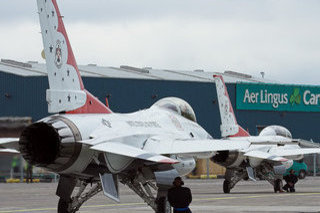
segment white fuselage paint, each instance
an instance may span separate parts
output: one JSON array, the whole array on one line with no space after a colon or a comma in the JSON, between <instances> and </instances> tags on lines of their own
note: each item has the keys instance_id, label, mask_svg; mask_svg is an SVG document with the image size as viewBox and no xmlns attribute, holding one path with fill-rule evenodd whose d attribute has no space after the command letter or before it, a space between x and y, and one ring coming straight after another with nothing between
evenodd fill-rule
<instances>
[{"instance_id":1,"label":"white fuselage paint","mask_svg":"<svg viewBox=\"0 0 320 213\"><path fill-rule=\"evenodd\" d=\"M148 109L138 111L133 113L121 114L116 113L106 114L66 114L60 115L72 121L78 128L81 133L82 140L87 140L91 138L104 138L104 136L112 135L112 142L117 142L143 149L146 144L149 137L161 135L166 138L175 139L207 139L211 137L201 126L194 122L184 118L173 112L154 106ZM277 149L284 149L297 148L297 145L284 145L279 148L278 143L281 142L286 143L289 139L279 136L252 136L248 137L238 137L228 138L231 140L239 140L239 143L247 141L248 148L240 152L237 160L228 167L233 168L238 167L246 159L253 168L259 166L263 160L259 158L248 157L244 156L245 151L257 150L267 152ZM106 153L105 157L108 163L108 168L114 173L118 173L125 169L134 159L128 157ZM65 172L75 171L82 172L97 153L89 149L89 146L84 145L83 149L77 161L69 168ZM180 175L185 175L192 171L195 167L195 159L184 154L182 159L177 156L170 156L175 159L179 158L180 163L174 165ZM198 158L210 158L214 153L202 153L196 156ZM287 159L298 160L304 156L300 155L298 156L291 156ZM128 137L122 137L128 132ZM277 161L275 164L279 164Z\"/></svg>"},{"instance_id":2,"label":"white fuselage paint","mask_svg":"<svg viewBox=\"0 0 320 213\"><path fill-rule=\"evenodd\" d=\"M201 126L194 122L184 118L176 113L153 106L148 109L138 111L133 113L123 114L114 113L108 114L60 114L71 121L77 126L81 134L82 140L88 140L92 138L101 138L112 135L112 142L117 142L143 149L148 138L161 135L167 138L174 139L188 139L192 138L197 139L207 139L211 137ZM69 168L62 173L73 171L73 173L81 173L97 154L95 151L90 150L88 145L84 145L78 160ZM105 157L108 163L108 168L114 173L120 172L128 166L135 159L124 156L106 153ZM172 166L176 168L180 175L184 175L190 173L195 167L195 159L192 157L183 157L177 156L168 156L180 161L181 162ZM127 131L128 137L124 137ZM197 157L202 157L200 153Z\"/></svg>"}]
</instances>

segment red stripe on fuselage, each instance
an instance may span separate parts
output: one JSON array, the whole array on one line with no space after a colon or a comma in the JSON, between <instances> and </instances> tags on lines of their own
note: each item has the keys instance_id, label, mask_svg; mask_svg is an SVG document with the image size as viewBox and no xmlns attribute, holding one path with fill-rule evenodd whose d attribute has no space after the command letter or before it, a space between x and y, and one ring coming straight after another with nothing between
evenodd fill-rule
<instances>
[{"instance_id":1,"label":"red stripe on fuselage","mask_svg":"<svg viewBox=\"0 0 320 213\"><path fill-rule=\"evenodd\" d=\"M113 112L112 111L95 97L92 94L85 90L87 97L86 104L83 106L75 110L69 111L66 113L71 114L78 114L95 113L104 113L108 114Z\"/></svg>"},{"instance_id":2,"label":"red stripe on fuselage","mask_svg":"<svg viewBox=\"0 0 320 213\"><path fill-rule=\"evenodd\" d=\"M180 162L176 160L171 159L173 160L167 159L163 159L165 160L160 160L159 163L170 164L176 164Z\"/></svg>"},{"instance_id":3,"label":"red stripe on fuselage","mask_svg":"<svg viewBox=\"0 0 320 213\"><path fill-rule=\"evenodd\" d=\"M230 137L247 137L251 135L246 131L239 125L238 124L239 129L238 133L234 134L236 135L227 136Z\"/></svg>"}]
</instances>

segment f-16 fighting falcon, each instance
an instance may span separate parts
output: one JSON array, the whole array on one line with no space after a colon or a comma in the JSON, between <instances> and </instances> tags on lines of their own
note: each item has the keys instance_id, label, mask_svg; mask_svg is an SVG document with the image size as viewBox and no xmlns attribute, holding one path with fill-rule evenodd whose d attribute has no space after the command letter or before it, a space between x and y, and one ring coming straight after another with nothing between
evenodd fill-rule
<instances>
[{"instance_id":1,"label":"f-16 fighting falcon","mask_svg":"<svg viewBox=\"0 0 320 213\"><path fill-rule=\"evenodd\" d=\"M296 139L292 139L292 136L289 130L282 126L272 125L265 128L260 132L259 136L252 136L240 126L237 122L222 75L215 75L214 77L216 85L221 121L221 137L230 141L250 144L244 149L233 151L218 151L212 159L215 162L225 167L226 167L225 180L223 184L223 191L230 194L230 190L242 179L249 179L254 180L258 177L266 180L272 184L275 192L282 190L282 175L292 164L293 160L298 160L302 159L304 154L319 153L319 148L302 148L299 146L310 147L315 147L315 145L307 141Z\"/></svg>"},{"instance_id":2,"label":"f-16 fighting falcon","mask_svg":"<svg viewBox=\"0 0 320 213\"><path fill-rule=\"evenodd\" d=\"M126 185L139 196L156 212L171 212L170 208L166 199L166 194L175 177L187 174L195 168L195 158L209 158L228 167L228 171L235 171L233 177L242 178L243 174L242 168L258 166L261 171L273 171L272 164L280 165L287 159L282 156L310 153L320 152L320 149L302 150L296 144L291 150L284 149L279 145L292 140L285 137L272 135L272 139L282 138L272 145L264 145L259 149L256 141L250 138L224 139L215 140L197 123L194 111L187 102L179 98L171 97L160 99L149 108L132 113L125 114L115 113L86 90L80 75L78 68L64 25L56 0L37 0L49 83L49 88L46 92L46 100L48 104L48 111L55 114L34 123L24 129L19 138L0 139L0 148L19 151L27 162L35 166L57 173L60 177L56 193L59 198L58 207L58 212L69 213L78 211L82 204L101 191L109 198L119 202L120 198L118 188L119 183ZM230 111L229 104L226 109ZM270 143L267 139L263 142ZM226 185L231 189L231 184Z\"/></svg>"}]
</instances>

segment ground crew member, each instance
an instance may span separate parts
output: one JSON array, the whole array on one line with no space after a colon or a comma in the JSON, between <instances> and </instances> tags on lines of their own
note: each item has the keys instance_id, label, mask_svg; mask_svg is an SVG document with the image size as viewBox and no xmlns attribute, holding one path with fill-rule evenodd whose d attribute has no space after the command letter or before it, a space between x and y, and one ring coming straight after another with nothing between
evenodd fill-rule
<instances>
[{"instance_id":1,"label":"ground crew member","mask_svg":"<svg viewBox=\"0 0 320 213\"><path fill-rule=\"evenodd\" d=\"M286 181L286 185L282 188L286 191L289 192L290 189L290 192L295 192L295 184L298 180L298 177L294 174L295 172L292 168L289 175L284 176L284 180Z\"/></svg>"},{"instance_id":2,"label":"ground crew member","mask_svg":"<svg viewBox=\"0 0 320 213\"><path fill-rule=\"evenodd\" d=\"M12 159L11 165L11 169L13 173L13 177L14 176L19 172L19 160L17 155L14 155ZM13 178L12 176L11 178Z\"/></svg>"},{"instance_id":3,"label":"ground crew member","mask_svg":"<svg viewBox=\"0 0 320 213\"><path fill-rule=\"evenodd\" d=\"M185 184L184 183L181 178L182 177L177 177L174 179L173 186L173 187L168 190L168 200L170 204L174 209L174 213L191 213L191 211L189 208L189 206L192 200L191 190L190 189L186 187L181 187Z\"/></svg>"},{"instance_id":4,"label":"ground crew member","mask_svg":"<svg viewBox=\"0 0 320 213\"><path fill-rule=\"evenodd\" d=\"M26 167L26 183L30 183L28 182L32 183L33 181L33 173L32 169L33 169L31 164L27 163L25 164L27 164Z\"/></svg>"}]
</instances>

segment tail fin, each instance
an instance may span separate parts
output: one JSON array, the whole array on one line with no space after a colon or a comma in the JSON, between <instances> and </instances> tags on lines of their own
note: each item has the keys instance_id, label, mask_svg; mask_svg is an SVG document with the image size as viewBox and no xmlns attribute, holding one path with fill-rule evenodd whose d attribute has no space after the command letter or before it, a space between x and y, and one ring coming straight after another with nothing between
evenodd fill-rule
<instances>
[{"instance_id":1,"label":"tail fin","mask_svg":"<svg viewBox=\"0 0 320 213\"><path fill-rule=\"evenodd\" d=\"M70 113L111 113L110 109L100 102L100 101L85 90L75 59L63 22L56 0L37 0L41 28L47 67L49 83L49 88L47 92L48 111L51 113L62 112L62 111Z\"/></svg>"},{"instance_id":2,"label":"tail fin","mask_svg":"<svg viewBox=\"0 0 320 213\"><path fill-rule=\"evenodd\" d=\"M220 129L222 137L242 137L249 136L249 133L242 128L242 127L238 125L233 109L231 103L227 90L227 89L222 76L220 75L214 75L217 93L219 105L220 114L221 118L221 123Z\"/></svg>"}]
</instances>

